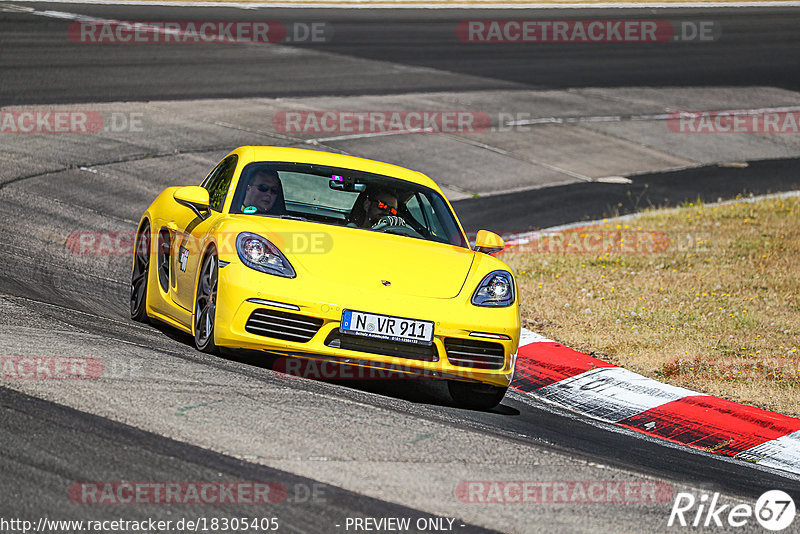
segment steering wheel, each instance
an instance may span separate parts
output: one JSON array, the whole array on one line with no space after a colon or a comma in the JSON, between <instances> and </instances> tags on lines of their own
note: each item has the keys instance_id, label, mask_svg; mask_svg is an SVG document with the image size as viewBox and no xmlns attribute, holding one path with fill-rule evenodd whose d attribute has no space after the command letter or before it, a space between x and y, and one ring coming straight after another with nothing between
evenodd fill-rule
<instances>
[{"instance_id":1,"label":"steering wheel","mask_svg":"<svg viewBox=\"0 0 800 534\"><path fill-rule=\"evenodd\" d=\"M422 234L406 224L402 217L396 216L391 216L387 215L380 218L376 224L372 228L372 230L387 233L412 237L423 238Z\"/></svg>"}]
</instances>

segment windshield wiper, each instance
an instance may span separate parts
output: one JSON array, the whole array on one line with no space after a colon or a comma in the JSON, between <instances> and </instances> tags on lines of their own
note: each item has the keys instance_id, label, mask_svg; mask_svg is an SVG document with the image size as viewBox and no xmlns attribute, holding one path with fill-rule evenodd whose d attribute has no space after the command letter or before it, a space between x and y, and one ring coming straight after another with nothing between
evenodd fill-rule
<instances>
[{"instance_id":1,"label":"windshield wiper","mask_svg":"<svg viewBox=\"0 0 800 534\"><path fill-rule=\"evenodd\" d=\"M305 218L297 216L289 215L280 215L279 218L284 219L296 220L300 221L304 221L308 222L309 220Z\"/></svg>"}]
</instances>

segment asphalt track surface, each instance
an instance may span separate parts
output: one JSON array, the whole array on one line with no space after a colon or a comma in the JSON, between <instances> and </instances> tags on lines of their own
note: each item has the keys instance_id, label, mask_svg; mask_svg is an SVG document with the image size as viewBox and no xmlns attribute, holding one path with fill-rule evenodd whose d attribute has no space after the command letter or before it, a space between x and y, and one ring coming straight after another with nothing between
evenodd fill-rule
<instances>
[{"instance_id":1,"label":"asphalt track surface","mask_svg":"<svg viewBox=\"0 0 800 534\"><path fill-rule=\"evenodd\" d=\"M126 480L149 481L155 480L206 481L223 477L227 480L256 481L282 485L280 496L275 496L275 516L299 532L312 532L321 525L344 525L347 517L370 516L409 517L414 522L431 516L409 508L374 499L264 466L245 462L223 455L141 431L132 427L4 389L0 396L1 411L0 424L5 439L3 461L4 483L17 488L13 499L6 498L0 508L2 517L33 517L46 512L51 517L71 517L70 502L64 499L65 489L78 480ZM129 520L145 520L149 518L175 519L154 504L127 510L125 506L101 507L91 512L92 520L117 520L122 513ZM236 505L186 504L180 511L187 518L236 516ZM463 525L459 530L465 532L492 532L472 525ZM313 493L326 496L324 500L309 498Z\"/></svg>"},{"instance_id":2,"label":"asphalt track surface","mask_svg":"<svg viewBox=\"0 0 800 534\"><path fill-rule=\"evenodd\" d=\"M668 19L713 18L741 37L724 44L676 44L682 53L640 45L609 45L600 58L596 51L556 45L535 51L508 46L476 51L441 35L457 21L467 18L505 18L500 12L454 13L308 11L304 13L268 9L266 18L281 20L323 20L335 22L337 37L326 49L342 55L359 55L406 65L423 66L483 77L472 88L544 87L615 85L774 85L798 89L796 45L800 38L795 12L772 10L669 11ZM3 13L0 24L0 105L22 104L314 94L389 93L396 89L394 78L379 79L354 90L351 81L359 75L333 63L309 66L296 59L259 65L257 50L213 47L91 47L63 44L66 22L16 13ZM314 480L189 445L101 417L0 387L0 470L3 482L0 516L75 514L64 495L74 480L206 480L219 474L242 480L279 480L286 485L313 484ZM800 499L800 482L790 476L620 432L513 394L491 413L455 409L424 385L349 382L345 386L299 380L289 388L322 392L335 403L350 401L451 426L455 432L467 429L514 444L524 450L543 450L735 496L752 498L777 487ZM32 213L25 202L51 187L45 179L34 179L0 188L4 198L0 226L6 256L0 278L3 302L25 310L22 317L9 312L3 318L8 327L58 324L65 328L165 350L165 357L178 357L213 372L222 367L269 387L269 363L245 353L211 361L193 350L190 339L167 329L143 329L127 320L127 261L91 267L50 258L47 251L31 246L25 232L43 219L74 222L86 217L81 201L61 202L44 198ZM540 199L537 227L628 211L647 205L673 204L699 196L712 200L745 192L767 192L797 187L796 160L752 163L745 169L722 168L704 172L711 180L694 188L698 170L636 178L631 185L591 184L605 188L601 196L583 190L584 184L523 194L526 203ZM318 526L356 515L423 517L422 512L329 486L326 503L295 503L280 510L282 519L299 531L323 531ZM58 5L46 7L103 17L138 20L208 18L202 11ZM462 201L459 213L470 212L466 225L476 227L509 212L506 197ZM130 200L112 194L93 199L92 221L125 219ZM404 90L459 90L454 86L414 73ZM213 15L221 19L265 18L264 13L220 8ZM172 517L169 508L126 508L127 516ZM182 515L220 515L234 512L187 507ZM91 509L92 519L117 517L118 508ZM509 230L524 231L510 216L502 218ZM567 211L557 205L564 199L575 200ZM553 17L553 13L538 11L530 16ZM325 84L310 83L324 73ZM481 531L467 524L462 531ZM521 18L519 10L506 18Z\"/></svg>"},{"instance_id":3,"label":"asphalt track surface","mask_svg":"<svg viewBox=\"0 0 800 534\"><path fill-rule=\"evenodd\" d=\"M796 54L800 32L793 9L680 9L561 11L481 10L379 10L193 9L36 3L36 9L78 13L104 19L150 21L171 20L278 21L290 28L295 23L327 22L334 29L331 42L289 43L298 53L276 55L269 46L194 44L102 45L72 42L65 38L71 21L6 12L0 20L0 71L4 72L0 92L0 105L228 97L384 94L402 91L452 91L501 88L552 89L581 87L690 86L772 86L795 89L800 88L800 63ZM474 19L583 19L594 18L714 22L725 37L714 42L509 44L463 43L455 36L458 21ZM365 58L413 68L367 76L350 58ZM315 51L332 52L339 56L319 58Z\"/></svg>"},{"instance_id":4,"label":"asphalt track surface","mask_svg":"<svg viewBox=\"0 0 800 534\"><path fill-rule=\"evenodd\" d=\"M738 195L761 195L800 189L800 175L797 171L800 163L797 159L751 161L746 168L714 165L676 171L632 176L630 184L594 183L579 183L454 202L454 206L467 232L491 227L510 234L587 220L593 220L638 212L644 209L673 207L683 203L700 201L706 203L733 198ZM500 227L497 221L503 221L504 226Z\"/></svg>"}]
</instances>

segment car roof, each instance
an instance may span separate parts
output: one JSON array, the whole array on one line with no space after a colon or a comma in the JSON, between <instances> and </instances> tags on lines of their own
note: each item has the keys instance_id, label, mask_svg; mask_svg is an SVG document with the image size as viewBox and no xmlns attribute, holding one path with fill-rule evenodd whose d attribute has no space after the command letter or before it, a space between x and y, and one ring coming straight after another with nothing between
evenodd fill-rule
<instances>
[{"instance_id":1,"label":"car roof","mask_svg":"<svg viewBox=\"0 0 800 534\"><path fill-rule=\"evenodd\" d=\"M378 161L352 156L314 150L284 147L264 146L243 146L234 150L230 154L237 154L246 163L261 161L306 163L345 168L388 176L431 188L440 193L440 189L434 181L420 172L395 165Z\"/></svg>"}]
</instances>

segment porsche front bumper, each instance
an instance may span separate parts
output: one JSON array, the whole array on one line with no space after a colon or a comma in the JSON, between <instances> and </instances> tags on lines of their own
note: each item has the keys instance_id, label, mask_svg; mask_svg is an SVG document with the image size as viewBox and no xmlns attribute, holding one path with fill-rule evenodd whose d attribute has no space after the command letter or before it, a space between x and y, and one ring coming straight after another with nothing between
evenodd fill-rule
<instances>
[{"instance_id":1,"label":"porsche front bumper","mask_svg":"<svg viewBox=\"0 0 800 534\"><path fill-rule=\"evenodd\" d=\"M349 285L333 286L312 280L287 279L258 272L234 261L219 270L215 337L216 345L232 348L260 350L275 354L391 371L388 376L404 375L475 381L503 387L510 384L513 374L520 328L517 304L504 308L480 308L469 303L473 288L464 288L456 298L443 299L396 294L390 290L360 291ZM338 331L344 309L432 321L435 325L432 346L401 344L366 338L355 339ZM285 321L284 335L252 328L254 314L273 326L273 331L280 331L281 316ZM481 353L492 353L490 358L480 358Z\"/></svg>"}]
</instances>

